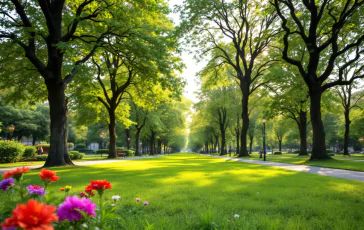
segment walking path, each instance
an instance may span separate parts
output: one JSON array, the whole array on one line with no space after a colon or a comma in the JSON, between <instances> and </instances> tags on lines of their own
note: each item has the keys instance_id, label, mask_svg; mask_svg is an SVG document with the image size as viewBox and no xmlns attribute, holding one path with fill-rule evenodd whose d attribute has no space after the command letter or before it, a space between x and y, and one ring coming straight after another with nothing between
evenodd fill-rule
<instances>
[{"instance_id":1,"label":"walking path","mask_svg":"<svg viewBox=\"0 0 364 230\"><path fill-rule=\"evenodd\" d=\"M327 168L316 166L299 165L293 164L282 163L257 160L253 160L237 158L228 157L220 156L215 156L216 158L220 158L233 161L245 162L246 163L257 164L266 166L270 166L290 170L309 173L316 174L320 175L346 179L359 181L364 182L364 172L348 170L339 169Z\"/></svg>"},{"instance_id":2,"label":"walking path","mask_svg":"<svg viewBox=\"0 0 364 230\"><path fill-rule=\"evenodd\" d=\"M73 161L73 163L77 166L82 166L100 164L104 164L108 163L124 161L129 160L136 160L150 158L154 158L160 155L156 155L154 156L149 156L135 157L131 157L121 158L110 160L99 160L81 161ZM0 168L0 175L6 172L6 171L15 169L22 166L17 166L19 167ZM24 165L24 166L33 169L39 168L43 166L43 164L37 164L35 165L28 165L30 166Z\"/></svg>"}]
</instances>

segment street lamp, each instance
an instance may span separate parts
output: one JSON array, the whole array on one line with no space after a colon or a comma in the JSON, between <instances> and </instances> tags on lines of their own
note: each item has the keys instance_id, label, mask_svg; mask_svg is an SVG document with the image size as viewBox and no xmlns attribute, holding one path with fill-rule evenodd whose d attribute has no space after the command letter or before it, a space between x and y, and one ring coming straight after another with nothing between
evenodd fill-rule
<instances>
[{"instance_id":1,"label":"street lamp","mask_svg":"<svg viewBox=\"0 0 364 230\"><path fill-rule=\"evenodd\" d=\"M102 132L101 134L100 132L100 136L99 134L101 141L101 149L100 147L101 154L101 158L102 156L103 151L102 148L102 143L104 136L104 132Z\"/></svg>"},{"instance_id":2,"label":"street lamp","mask_svg":"<svg viewBox=\"0 0 364 230\"><path fill-rule=\"evenodd\" d=\"M266 119L264 118L262 119L263 125L263 152L264 156L263 160L266 161L266 154L265 139L265 135L266 137L265 131L265 127Z\"/></svg>"},{"instance_id":3,"label":"street lamp","mask_svg":"<svg viewBox=\"0 0 364 230\"><path fill-rule=\"evenodd\" d=\"M130 145L130 137L128 137L127 140L127 148L129 151Z\"/></svg>"},{"instance_id":4,"label":"street lamp","mask_svg":"<svg viewBox=\"0 0 364 230\"><path fill-rule=\"evenodd\" d=\"M361 148L363 149L363 147L364 137L360 137L359 140L361 144Z\"/></svg>"},{"instance_id":5,"label":"street lamp","mask_svg":"<svg viewBox=\"0 0 364 230\"><path fill-rule=\"evenodd\" d=\"M12 123L8 128L10 132L10 140L12 140L12 135L15 129L15 127Z\"/></svg>"}]
</instances>

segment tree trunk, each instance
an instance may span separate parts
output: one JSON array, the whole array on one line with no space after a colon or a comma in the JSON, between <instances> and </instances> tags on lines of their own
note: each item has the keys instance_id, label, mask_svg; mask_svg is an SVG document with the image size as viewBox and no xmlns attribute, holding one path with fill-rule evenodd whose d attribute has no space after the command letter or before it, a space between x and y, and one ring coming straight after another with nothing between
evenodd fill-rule
<instances>
[{"instance_id":1,"label":"tree trunk","mask_svg":"<svg viewBox=\"0 0 364 230\"><path fill-rule=\"evenodd\" d=\"M221 139L221 143L220 156L224 155L225 153L226 155L226 143L225 130L223 126L224 125L220 125Z\"/></svg>"},{"instance_id":2,"label":"tree trunk","mask_svg":"<svg viewBox=\"0 0 364 230\"><path fill-rule=\"evenodd\" d=\"M162 146L162 142L159 138L157 141L157 154L161 154Z\"/></svg>"},{"instance_id":3,"label":"tree trunk","mask_svg":"<svg viewBox=\"0 0 364 230\"><path fill-rule=\"evenodd\" d=\"M249 136L250 141L249 146L249 154L252 154L252 148L253 140L254 136Z\"/></svg>"},{"instance_id":4,"label":"tree trunk","mask_svg":"<svg viewBox=\"0 0 364 230\"><path fill-rule=\"evenodd\" d=\"M320 83L315 83L316 85L309 87L310 101L310 110L312 127L313 135L313 145L312 152L310 160L315 160L330 159L332 158L327 155L325 143L325 135L323 123L321 117L321 95L322 95Z\"/></svg>"},{"instance_id":5,"label":"tree trunk","mask_svg":"<svg viewBox=\"0 0 364 230\"><path fill-rule=\"evenodd\" d=\"M307 113L304 111L300 110L299 115L299 121L298 126L300 134L300 151L299 156L301 156L308 155L307 148L307 133L306 129L307 119Z\"/></svg>"},{"instance_id":6,"label":"tree trunk","mask_svg":"<svg viewBox=\"0 0 364 230\"><path fill-rule=\"evenodd\" d=\"M349 138L350 124L351 123L349 115L349 108L345 108L345 126L344 143L344 155L348 155L350 156L348 149L349 142Z\"/></svg>"},{"instance_id":7,"label":"tree trunk","mask_svg":"<svg viewBox=\"0 0 364 230\"><path fill-rule=\"evenodd\" d=\"M116 123L115 108L114 110L112 106L109 111L109 116L110 122L108 126L109 128L109 149L108 158L117 158L116 147Z\"/></svg>"},{"instance_id":8,"label":"tree trunk","mask_svg":"<svg viewBox=\"0 0 364 230\"><path fill-rule=\"evenodd\" d=\"M238 128L236 131L236 142L237 140L236 147L236 154L239 154L240 152L240 133Z\"/></svg>"},{"instance_id":9,"label":"tree trunk","mask_svg":"<svg viewBox=\"0 0 364 230\"><path fill-rule=\"evenodd\" d=\"M240 142L241 140L240 152L238 156L238 157L249 156L249 154L247 148L247 136L249 124L248 106L249 94L249 89L244 90L243 88L242 93L243 93L242 102L242 124L241 137Z\"/></svg>"},{"instance_id":10,"label":"tree trunk","mask_svg":"<svg viewBox=\"0 0 364 230\"><path fill-rule=\"evenodd\" d=\"M50 140L50 148L47 159L43 167L57 166L68 165L73 165L68 153L67 144L67 118L68 114L67 103L65 97L65 86L63 82L50 82L46 82L48 93L48 97L50 112L50 133L51 131Z\"/></svg>"},{"instance_id":11,"label":"tree trunk","mask_svg":"<svg viewBox=\"0 0 364 230\"><path fill-rule=\"evenodd\" d=\"M282 138L278 138L279 144L279 150L281 153L282 149L281 151L282 147Z\"/></svg>"},{"instance_id":12,"label":"tree trunk","mask_svg":"<svg viewBox=\"0 0 364 230\"><path fill-rule=\"evenodd\" d=\"M139 145L139 138L141 129L137 129L136 132L135 148L135 152L137 156L141 156L143 154L140 154Z\"/></svg>"}]
</instances>

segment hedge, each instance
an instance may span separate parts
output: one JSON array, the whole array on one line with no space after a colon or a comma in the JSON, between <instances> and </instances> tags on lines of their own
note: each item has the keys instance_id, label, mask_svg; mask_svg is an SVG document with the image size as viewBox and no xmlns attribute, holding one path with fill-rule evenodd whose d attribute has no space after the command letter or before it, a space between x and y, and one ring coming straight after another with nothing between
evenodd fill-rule
<instances>
[{"instance_id":1,"label":"hedge","mask_svg":"<svg viewBox=\"0 0 364 230\"><path fill-rule=\"evenodd\" d=\"M11 163L19 161L23 155L25 150L25 146L21 143L13 141L0 141L0 162L3 163Z\"/></svg>"},{"instance_id":2,"label":"hedge","mask_svg":"<svg viewBox=\"0 0 364 230\"><path fill-rule=\"evenodd\" d=\"M282 155L282 152L280 151L276 151L275 150L274 155Z\"/></svg>"}]
</instances>

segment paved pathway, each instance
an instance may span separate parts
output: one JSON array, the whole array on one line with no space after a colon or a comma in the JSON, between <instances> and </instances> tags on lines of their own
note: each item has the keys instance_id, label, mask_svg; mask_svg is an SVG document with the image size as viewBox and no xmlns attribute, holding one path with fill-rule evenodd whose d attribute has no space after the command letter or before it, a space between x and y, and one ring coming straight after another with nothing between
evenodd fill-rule
<instances>
[{"instance_id":1,"label":"paved pathway","mask_svg":"<svg viewBox=\"0 0 364 230\"><path fill-rule=\"evenodd\" d=\"M124 161L129 160L136 160L150 158L154 158L160 155L154 155L156 156L152 156L134 157L120 158L112 160L103 160L77 161L72 162L77 166L93 165L98 164L104 164L108 163ZM0 174L2 174L9 170L12 170L19 167L11 167L7 168L0 168ZM43 164L37 164L35 165L22 165L33 169L39 168L43 166ZM18 166L20 167L22 166ZM1 181L1 177L0 179Z\"/></svg>"},{"instance_id":2,"label":"paved pathway","mask_svg":"<svg viewBox=\"0 0 364 230\"><path fill-rule=\"evenodd\" d=\"M281 168L295 171L304 172L321 175L325 176L329 176L333 177L346 179L359 181L364 182L364 172L348 170L339 169L327 168L316 166L299 165L293 164L282 163L265 161L257 160L253 160L237 158L218 156L214 156L217 158L221 158L229 160L242 162L256 164Z\"/></svg>"}]
</instances>

